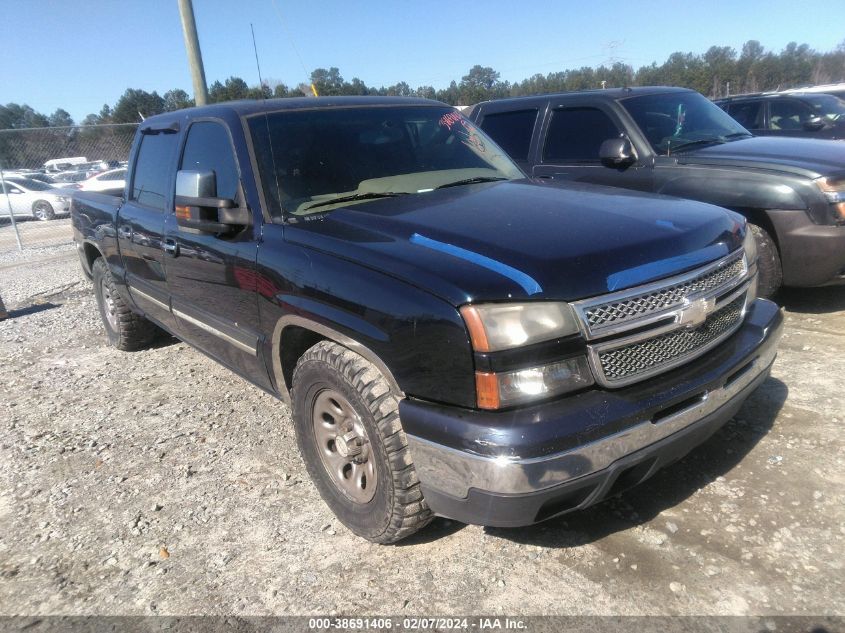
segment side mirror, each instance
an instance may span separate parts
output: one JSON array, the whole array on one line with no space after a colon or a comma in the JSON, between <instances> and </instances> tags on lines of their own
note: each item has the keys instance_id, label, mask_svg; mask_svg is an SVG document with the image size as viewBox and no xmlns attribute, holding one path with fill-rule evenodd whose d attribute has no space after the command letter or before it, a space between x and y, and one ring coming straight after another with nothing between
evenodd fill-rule
<instances>
[{"instance_id":1,"label":"side mirror","mask_svg":"<svg viewBox=\"0 0 845 633\"><path fill-rule=\"evenodd\" d=\"M825 122L823 118L818 116L814 116L806 120L803 124L803 128L808 131L817 131L821 129L825 126Z\"/></svg>"},{"instance_id":2,"label":"side mirror","mask_svg":"<svg viewBox=\"0 0 845 633\"><path fill-rule=\"evenodd\" d=\"M600 147L599 153L600 159L603 165L611 167L625 167L633 164L636 160L636 155L633 147L631 143L627 138L619 137L604 141Z\"/></svg>"},{"instance_id":3,"label":"side mirror","mask_svg":"<svg viewBox=\"0 0 845 633\"><path fill-rule=\"evenodd\" d=\"M217 197L216 184L216 177L213 171L181 170L177 172L175 206L177 224L181 227L207 233L232 233L252 224L252 214L248 208L238 206L235 200Z\"/></svg>"}]
</instances>

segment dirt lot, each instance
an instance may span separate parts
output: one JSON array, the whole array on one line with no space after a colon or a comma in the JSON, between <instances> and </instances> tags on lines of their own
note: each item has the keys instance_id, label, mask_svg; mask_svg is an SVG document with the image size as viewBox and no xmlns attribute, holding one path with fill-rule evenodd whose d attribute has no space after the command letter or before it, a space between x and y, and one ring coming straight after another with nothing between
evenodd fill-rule
<instances>
[{"instance_id":1,"label":"dirt lot","mask_svg":"<svg viewBox=\"0 0 845 633\"><path fill-rule=\"evenodd\" d=\"M67 243L72 237L70 218L59 218L47 221L41 221L19 218L15 222L22 243L25 248L34 248ZM14 230L7 217L0 219L0 253L17 250L17 243Z\"/></svg>"},{"instance_id":2,"label":"dirt lot","mask_svg":"<svg viewBox=\"0 0 845 633\"><path fill-rule=\"evenodd\" d=\"M845 441L842 436L845 419L845 288L786 293L787 330L773 375L723 430L691 455L623 497L590 510L528 529L486 529L439 520L419 536L398 546L375 546L356 538L335 521L308 480L296 449L287 408L180 342L166 340L150 352L122 353L106 348L90 285L81 276L70 249L46 253L49 261L0 262L0 294L17 315L0 326L0 614L307 614L311 613L712 614L845 614Z\"/></svg>"}]
</instances>

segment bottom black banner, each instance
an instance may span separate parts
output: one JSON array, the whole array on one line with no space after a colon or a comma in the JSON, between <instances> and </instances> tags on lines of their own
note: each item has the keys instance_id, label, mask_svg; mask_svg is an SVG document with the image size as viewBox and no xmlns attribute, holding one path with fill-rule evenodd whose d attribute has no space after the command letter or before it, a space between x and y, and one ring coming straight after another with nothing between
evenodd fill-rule
<instances>
[{"instance_id":1,"label":"bottom black banner","mask_svg":"<svg viewBox=\"0 0 845 633\"><path fill-rule=\"evenodd\" d=\"M180 616L0 616L0 633L217 633L265 633L354 631L395 631L400 633L422 631L506 631L540 633L775 633L845 633L845 617L839 616L662 616L658 617L642 616L435 616L418 615L414 616L290 616L274 617Z\"/></svg>"}]
</instances>

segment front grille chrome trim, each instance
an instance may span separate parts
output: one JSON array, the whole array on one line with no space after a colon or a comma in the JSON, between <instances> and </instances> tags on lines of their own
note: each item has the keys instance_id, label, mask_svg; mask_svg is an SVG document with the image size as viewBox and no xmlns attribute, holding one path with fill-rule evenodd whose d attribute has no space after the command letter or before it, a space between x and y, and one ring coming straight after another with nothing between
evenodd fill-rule
<instances>
[{"instance_id":1,"label":"front grille chrome trim","mask_svg":"<svg viewBox=\"0 0 845 633\"><path fill-rule=\"evenodd\" d=\"M603 354L660 338L683 330L683 328L674 323L661 328L648 330L628 337L588 346L588 360L596 381L603 386L610 388L623 387L652 377L694 360L715 347L735 333L743 323L748 306L747 292L752 281L748 280L742 286L720 300L707 322L698 327L704 328L711 318L742 297L742 305L734 323L705 344L673 357L648 369L617 378L609 378L600 360Z\"/></svg>"},{"instance_id":2,"label":"front grille chrome trim","mask_svg":"<svg viewBox=\"0 0 845 633\"><path fill-rule=\"evenodd\" d=\"M620 334L630 330L644 327L672 316L684 305L684 299L689 301L704 297L720 296L741 284L749 278L749 266L743 250L740 249L704 267L673 277L613 293L571 303L578 316L583 334L588 341ZM646 301L660 293L668 294L673 293L679 295L677 300L667 300L653 309L643 309L640 316L616 318L596 323L595 311L603 309L615 309L620 305L622 310L636 310L626 305L638 301ZM708 281L721 270L727 270L733 267L737 272L723 282L707 287ZM683 294L679 288L699 282L707 289Z\"/></svg>"}]
</instances>

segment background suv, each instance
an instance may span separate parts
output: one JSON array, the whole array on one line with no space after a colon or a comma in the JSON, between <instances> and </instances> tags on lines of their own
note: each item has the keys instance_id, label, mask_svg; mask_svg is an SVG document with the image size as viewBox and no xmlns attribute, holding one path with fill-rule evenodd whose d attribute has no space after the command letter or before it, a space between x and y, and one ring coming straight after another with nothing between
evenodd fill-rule
<instances>
[{"instance_id":1,"label":"background suv","mask_svg":"<svg viewBox=\"0 0 845 633\"><path fill-rule=\"evenodd\" d=\"M716 103L747 129L756 135L792 136L831 139L845 139L845 102L837 97L829 94L792 93L790 94L764 94L746 95L717 100Z\"/></svg>"}]
</instances>

